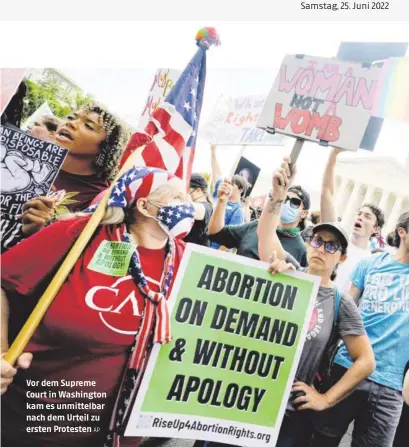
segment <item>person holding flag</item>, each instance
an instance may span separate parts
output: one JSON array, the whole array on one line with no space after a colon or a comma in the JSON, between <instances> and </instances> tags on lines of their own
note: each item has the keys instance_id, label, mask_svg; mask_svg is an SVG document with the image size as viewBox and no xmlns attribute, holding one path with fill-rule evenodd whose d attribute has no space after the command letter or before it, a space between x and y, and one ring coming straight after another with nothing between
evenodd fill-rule
<instances>
[{"instance_id":1,"label":"person holding flag","mask_svg":"<svg viewBox=\"0 0 409 447\"><path fill-rule=\"evenodd\" d=\"M205 78L205 50L219 39L213 29L204 29L198 39L199 49L165 102L153 113L150 141L143 150L141 159L138 152L125 164L134 166L122 173L111 189L104 218L69 273L26 349L17 362L19 371L2 358L1 365L1 389L3 396L3 445L25 447L55 446L67 447L138 446L139 439L122 437L153 343L167 343L172 339L167 301L185 246L182 240L189 232L194 222L194 207L187 199L185 179L190 166L195 137L191 135L197 127ZM52 224L7 252L2 258L2 351L7 351L8 299L38 301L44 288L69 249L80 236L95 210L95 205L85 212ZM183 115L192 83L196 81L199 101L194 102L196 114ZM66 403L75 407L77 418L58 424L56 416L67 417ZM28 412L32 416L47 415L40 425L28 422ZM53 384L61 394L49 394L46 384ZM134 135L126 155L130 157L138 136ZM94 422L82 423L89 414ZM168 170L155 167L166 162ZM35 405L29 412L27 398ZM189 155L184 163L186 142ZM93 430L83 430L84 425L92 426ZM145 166L134 167L142 161Z\"/></svg>"}]
</instances>

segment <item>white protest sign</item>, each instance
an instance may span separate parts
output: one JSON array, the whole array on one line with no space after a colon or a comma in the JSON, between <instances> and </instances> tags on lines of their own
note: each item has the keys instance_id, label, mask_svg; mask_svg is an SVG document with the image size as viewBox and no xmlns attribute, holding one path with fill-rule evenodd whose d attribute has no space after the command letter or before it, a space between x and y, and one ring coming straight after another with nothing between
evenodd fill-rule
<instances>
[{"instance_id":1,"label":"white protest sign","mask_svg":"<svg viewBox=\"0 0 409 447\"><path fill-rule=\"evenodd\" d=\"M299 272L271 276L265 263L188 243L168 303L171 314L172 342L153 347L126 429L125 436L148 436L215 441L243 446L262 447L275 446L305 340L314 303L319 287L319 277Z\"/></svg>"},{"instance_id":2,"label":"white protest sign","mask_svg":"<svg viewBox=\"0 0 409 447\"><path fill-rule=\"evenodd\" d=\"M200 130L200 136L213 144L222 145L284 145L284 137L281 135L272 135L256 127L266 101L266 96L258 95L247 95L238 97L222 96L216 105L209 119Z\"/></svg>"},{"instance_id":3,"label":"white protest sign","mask_svg":"<svg viewBox=\"0 0 409 447\"><path fill-rule=\"evenodd\" d=\"M306 56L286 55L261 115L258 126L263 129L274 129L279 133L355 151L358 149L369 121L381 71L378 67L346 62L333 59L328 59Z\"/></svg>"},{"instance_id":4,"label":"white protest sign","mask_svg":"<svg viewBox=\"0 0 409 447\"><path fill-rule=\"evenodd\" d=\"M156 72L140 119L137 128L144 129L148 123L152 113L167 96L174 85L177 81L182 71L166 68L159 68Z\"/></svg>"}]
</instances>

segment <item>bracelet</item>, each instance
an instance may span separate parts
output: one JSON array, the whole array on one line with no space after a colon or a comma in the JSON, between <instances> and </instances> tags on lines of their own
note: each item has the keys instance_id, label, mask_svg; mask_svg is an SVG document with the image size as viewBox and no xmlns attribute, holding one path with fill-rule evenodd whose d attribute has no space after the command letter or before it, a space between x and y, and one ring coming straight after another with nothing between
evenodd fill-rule
<instances>
[{"instance_id":1,"label":"bracelet","mask_svg":"<svg viewBox=\"0 0 409 447\"><path fill-rule=\"evenodd\" d=\"M283 200L277 200L272 197L272 190L270 190L268 196L269 201L275 201L277 203L281 203L279 204L283 203Z\"/></svg>"}]
</instances>

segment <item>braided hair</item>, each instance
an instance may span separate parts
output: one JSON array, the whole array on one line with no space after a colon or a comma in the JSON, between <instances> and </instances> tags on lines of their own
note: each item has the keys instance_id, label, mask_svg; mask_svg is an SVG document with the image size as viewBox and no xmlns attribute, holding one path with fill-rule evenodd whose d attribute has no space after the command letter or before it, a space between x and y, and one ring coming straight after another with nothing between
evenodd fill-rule
<instances>
[{"instance_id":1,"label":"braided hair","mask_svg":"<svg viewBox=\"0 0 409 447\"><path fill-rule=\"evenodd\" d=\"M90 103L84 107L84 112L89 113L93 112L99 115L99 124L107 134L106 138L100 145L100 151L95 160L95 164L98 169L98 175L111 181L114 179L119 169L119 162L130 134L122 122L100 105L95 103Z\"/></svg>"}]
</instances>

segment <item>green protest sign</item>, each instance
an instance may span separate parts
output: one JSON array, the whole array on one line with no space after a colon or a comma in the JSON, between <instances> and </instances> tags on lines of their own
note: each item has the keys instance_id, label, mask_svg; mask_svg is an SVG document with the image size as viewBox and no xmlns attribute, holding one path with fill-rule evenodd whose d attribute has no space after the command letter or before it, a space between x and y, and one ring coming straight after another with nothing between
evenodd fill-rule
<instances>
[{"instance_id":1,"label":"green protest sign","mask_svg":"<svg viewBox=\"0 0 409 447\"><path fill-rule=\"evenodd\" d=\"M237 256L189 244L184 255L170 299L173 341L167 345L154 347L126 431L126 436L159 436L220 441L245 446L274 445L280 426L302 349L312 308L318 290L319 278L301 273L273 276L267 272L267 264Z\"/></svg>"},{"instance_id":2,"label":"green protest sign","mask_svg":"<svg viewBox=\"0 0 409 447\"><path fill-rule=\"evenodd\" d=\"M133 244L126 242L103 241L99 246L89 264L87 269L113 276L126 276L128 271L130 261L135 248Z\"/></svg>"}]
</instances>

